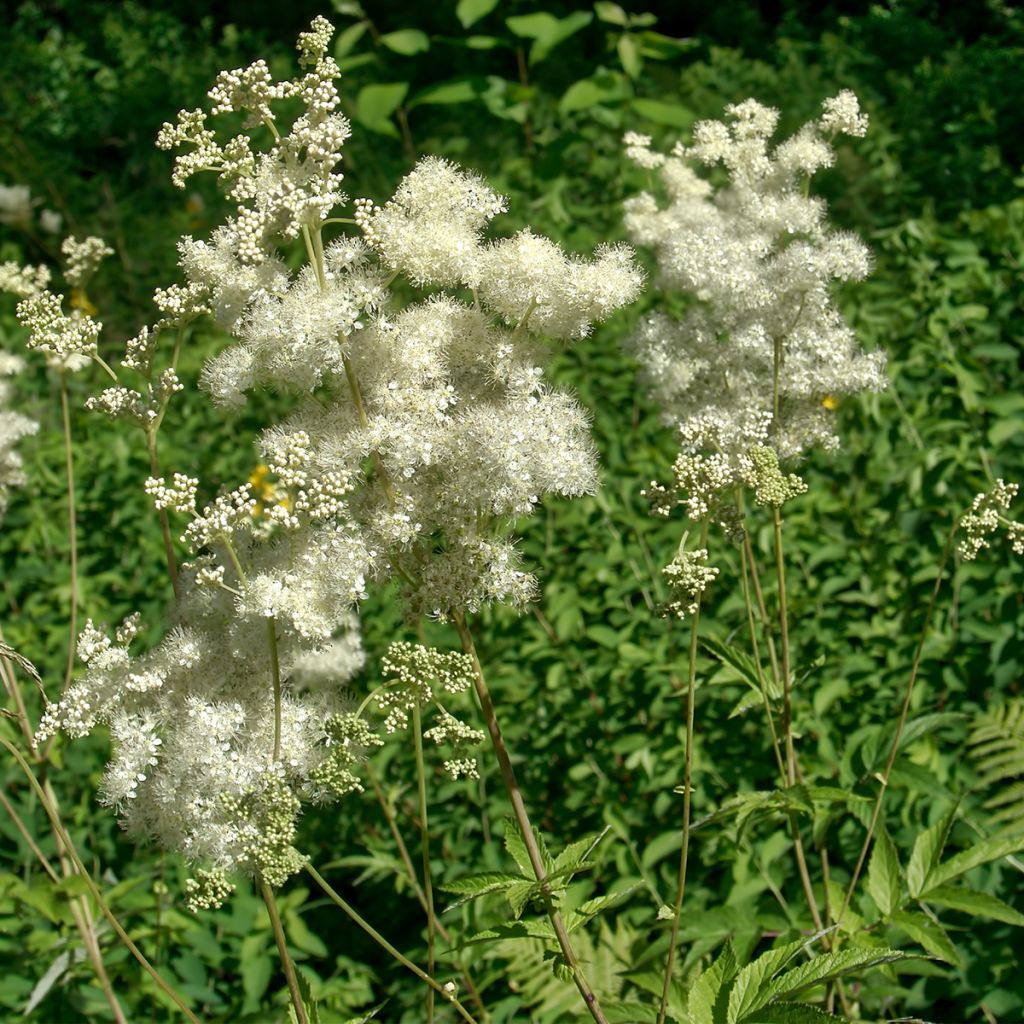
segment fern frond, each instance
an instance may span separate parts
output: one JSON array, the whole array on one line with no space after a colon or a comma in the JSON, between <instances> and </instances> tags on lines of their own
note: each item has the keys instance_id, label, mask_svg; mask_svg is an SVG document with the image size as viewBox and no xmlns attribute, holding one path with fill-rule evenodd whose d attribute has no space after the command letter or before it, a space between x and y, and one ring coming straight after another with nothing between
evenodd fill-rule
<instances>
[{"instance_id":1,"label":"fern frond","mask_svg":"<svg viewBox=\"0 0 1024 1024\"><path fill-rule=\"evenodd\" d=\"M979 776L979 787L994 791L982 806L991 812L990 822L1002 835L1024 831L1024 698L1017 697L1010 699L979 716L968 739L968 750Z\"/></svg>"}]
</instances>

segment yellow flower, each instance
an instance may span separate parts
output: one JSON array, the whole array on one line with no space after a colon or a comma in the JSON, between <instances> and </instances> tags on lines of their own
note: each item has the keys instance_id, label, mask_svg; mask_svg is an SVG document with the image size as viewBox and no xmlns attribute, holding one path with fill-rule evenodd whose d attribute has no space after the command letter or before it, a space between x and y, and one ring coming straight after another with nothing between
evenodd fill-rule
<instances>
[{"instance_id":1,"label":"yellow flower","mask_svg":"<svg viewBox=\"0 0 1024 1024\"><path fill-rule=\"evenodd\" d=\"M839 405L839 400L837 397L830 395L826 395L822 400L821 405L828 410L833 411L837 409Z\"/></svg>"},{"instance_id":2,"label":"yellow flower","mask_svg":"<svg viewBox=\"0 0 1024 1024\"><path fill-rule=\"evenodd\" d=\"M91 317L95 317L98 311L89 299L84 289L75 287L71 289L70 305L84 314Z\"/></svg>"}]
</instances>

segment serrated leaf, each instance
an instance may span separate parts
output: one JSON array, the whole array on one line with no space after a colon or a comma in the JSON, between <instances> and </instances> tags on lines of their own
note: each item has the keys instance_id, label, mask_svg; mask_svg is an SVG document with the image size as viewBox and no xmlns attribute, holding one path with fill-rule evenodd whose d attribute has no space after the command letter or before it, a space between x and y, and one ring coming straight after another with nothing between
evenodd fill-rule
<instances>
[{"instance_id":1,"label":"serrated leaf","mask_svg":"<svg viewBox=\"0 0 1024 1024\"><path fill-rule=\"evenodd\" d=\"M869 894L884 917L889 916L899 905L901 890L901 883L898 858L895 848L886 830L880 825L875 838L875 844L868 864L867 885Z\"/></svg>"},{"instance_id":2,"label":"serrated leaf","mask_svg":"<svg viewBox=\"0 0 1024 1024\"><path fill-rule=\"evenodd\" d=\"M945 862L936 866L929 875L921 891L913 895L925 895L932 889L955 879L973 868L1024 849L1024 836L1011 836L1007 837L986 839L967 850L957 854Z\"/></svg>"},{"instance_id":3,"label":"serrated leaf","mask_svg":"<svg viewBox=\"0 0 1024 1024\"><path fill-rule=\"evenodd\" d=\"M928 883L929 877L937 864L949 833L956 808L954 804L940 820L919 834L915 842L907 869L907 882L910 895L917 898Z\"/></svg>"},{"instance_id":4,"label":"serrated leaf","mask_svg":"<svg viewBox=\"0 0 1024 1024\"><path fill-rule=\"evenodd\" d=\"M401 29L380 36L379 42L392 51L405 56L409 56L428 51L430 47L429 37L423 31L416 29Z\"/></svg>"},{"instance_id":5,"label":"serrated leaf","mask_svg":"<svg viewBox=\"0 0 1024 1024\"><path fill-rule=\"evenodd\" d=\"M581 870L584 864L600 843L611 830L611 825L604 828L600 833L592 834L575 841L563 849L555 859L553 863L553 873Z\"/></svg>"},{"instance_id":6,"label":"serrated leaf","mask_svg":"<svg viewBox=\"0 0 1024 1024\"><path fill-rule=\"evenodd\" d=\"M528 878L531 882L535 880L535 874L525 841L515 822L505 818L504 846L519 867L524 877ZM554 866L543 838L535 827L533 833L542 864L549 875L553 872Z\"/></svg>"},{"instance_id":7,"label":"serrated leaf","mask_svg":"<svg viewBox=\"0 0 1024 1024\"><path fill-rule=\"evenodd\" d=\"M468 28L491 12L498 5L498 0L459 0L455 10L456 16L464 29Z\"/></svg>"},{"instance_id":8,"label":"serrated leaf","mask_svg":"<svg viewBox=\"0 0 1024 1024\"><path fill-rule=\"evenodd\" d=\"M768 951L740 970L730 992L727 1013L727 1024L736 1024L769 1001L763 994L768 982L796 955L805 944L802 939Z\"/></svg>"},{"instance_id":9,"label":"serrated leaf","mask_svg":"<svg viewBox=\"0 0 1024 1024\"><path fill-rule=\"evenodd\" d=\"M757 693L761 693L760 679L756 663L750 655L740 648L717 640L711 637L700 638L701 646L721 663L731 668ZM782 695L772 691L772 685L770 679L766 676L765 681L769 696L774 698ZM639 101L634 101L635 108Z\"/></svg>"},{"instance_id":10,"label":"serrated leaf","mask_svg":"<svg viewBox=\"0 0 1024 1024\"><path fill-rule=\"evenodd\" d=\"M773 1003L759 1011L756 1018L756 1024L847 1024L846 1019L829 1013L823 1009L814 1005L799 1003Z\"/></svg>"},{"instance_id":11,"label":"serrated leaf","mask_svg":"<svg viewBox=\"0 0 1024 1024\"><path fill-rule=\"evenodd\" d=\"M620 890L588 900L581 904L567 919L567 929L570 933L606 910L624 902L639 888L643 887L644 882L636 882Z\"/></svg>"},{"instance_id":12,"label":"serrated leaf","mask_svg":"<svg viewBox=\"0 0 1024 1024\"><path fill-rule=\"evenodd\" d=\"M861 949L851 948L821 955L787 973L770 984L768 995L771 1001L786 999L808 989L852 972L911 958L908 954L893 949Z\"/></svg>"},{"instance_id":13,"label":"serrated leaf","mask_svg":"<svg viewBox=\"0 0 1024 1024\"><path fill-rule=\"evenodd\" d=\"M514 939L530 938L550 942L557 941L551 922L546 918L524 918L514 922L506 922L481 931L458 944L456 948L461 948L471 945Z\"/></svg>"},{"instance_id":14,"label":"serrated leaf","mask_svg":"<svg viewBox=\"0 0 1024 1024\"><path fill-rule=\"evenodd\" d=\"M897 911L892 915L891 923L902 930L931 955L953 966L962 966L962 959L949 937L940 925L923 914L913 913L905 911Z\"/></svg>"},{"instance_id":15,"label":"serrated leaf","mask_svg":"<svg viewBox=\"0 0 1024 1024\"><path fill-rule=\"evenodd\" d=\"M698 979L691 988L687 1005L688 1024L716 1024L716 1019L722 1015L716 1009L724 1010L726 1003L729 984L736 975L738 967L731 940L725 946L717 959Z\"/></svg>"},{"instance_id":16,"label":"serrated leaf","mask_svg":"<svg viewBox=\"0 0 1024 1024\"><path fill-rule=\"evenodd\" d=\"M515 919L519 919L528 903L533 899L541 896L542 892L538 883L524 880L518 880L503 892L510 905Z\"/></svg>"},{"instance_id":17,"label":"serrated leaf","mask_svg":"<svg viewBox=\"0 0 1024 1024\"><path fill-rule=\"evenodd\" d=\"M437 888L456 894L460 897L445 908L447 912L468 902L492 893L503 892L511 886L522 882L522 877L506 873L488 872L465 877L441 884Z\"/></svg>"},{"instance_id":18,"label":"serrated leaf","mask_svg":"<svg viewBox=\"0 0 1024 1024\"><path fill-rule=\"evenodd\" d=\"M929 890L924 898L927 902L973 915L1000 921L1020 927L1024 927L1024 915L997 897L965 887L957 887L942 885Z\"/></svg>"}]
</instances>

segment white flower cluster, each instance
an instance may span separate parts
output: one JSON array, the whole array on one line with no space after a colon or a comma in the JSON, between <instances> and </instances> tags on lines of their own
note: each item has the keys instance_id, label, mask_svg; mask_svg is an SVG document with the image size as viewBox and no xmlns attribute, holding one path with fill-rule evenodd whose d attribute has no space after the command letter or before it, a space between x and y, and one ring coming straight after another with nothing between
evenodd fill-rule
<instances>
[{"instance_id":1,"label":"white flower cluster","mask_svg":"<svg viewBox=\"0 0 1024 1024\"><path fill-rule=\"evenodd\" d=\"M966 535L959 545L958 552L963 561L974 561L982 549L991 547L991 537L1002 527L1013 552L1017 555L1024 555L1024 524L1011 520L1006 514L1018 493L1019 485L998 479L991 490L979 494L974 498L970 511L961 518L960 527Z\"/></svg>"},{"instance_id":2,"label":"white flower cluster","mask_svg":"<svg viewBox=\"0 0 1024 1024\"><path fill-rule=\"evenodd\" d=\"M85 368L97 353L97 340L103 325L80 309L73 309L69 315L63 312L63 295L42 290L23 298L16 308L17 319L29 332L27 347L42 352L52 368L73 372Z\"/></svg>"},{"instance_id":3,"label":"white flower cluster","mask_svg":"<svg viewBox=\"0 0 1024 1024\"><path fill-rule=\"evenodd\" d=\"M837 132L863 136L867 123L853 94L847 91L825 102L823 116L773 147L770 143L779 113L752 100L727 108L728 122L702 122L694 127L692 146L677 145L669 156L651 150L649 138L632 133L626 139L627 155L641 167L656 170L667 201L663 206L647 191L626 201L625 223L634 240L656 250L661 288L696 299L678 321L658 311L645 318L628 344L666 421L678 427L684 453L721 453L732 466L754 446L770 445L782 460L792 460L813 446L837 447L833 412L840 396L886 387L883 355L863 352L832 301L831 282L863 279L871 266L867 249L856 237L828 229L825 204L807 193L810 175L833 162L832 137ZM717 189L693 169L723 164L728 181Z\"/></svg>"},{"instance_id":4,"label":"white flower cluster","mask_svg":"<svg viewBox=\"0 0 1024 1024\"><path fill-rule=\"evenodd\" d=\"M337 685L362 658L346 641L339 650L331 638L347 634L369 581L400 580L411 615L474 611L490 601L526 602L536 589L508 532L547 494L580 495L596 488L595 456L587 417L570 395L547 386L539 363L547 340L578 338L638 293L642 277L626 247L602 249L592 262L570 255L530 232L488 243L481 231L505 204L475 176L434 158L421 162L384 206L357 203L359 236L323 241L329 212L344 202L337 168L350 127L337 109L336 64L325 55L333 29L320 17L299 42L301 76L277 84L263 62L220 75L210 94L214 114L243 113L246 132L221 142L202 111L185 111L160 134L159 146L185 146L174 173L178 185L197 170L214 170L238 209L208 240L183 239L178 251L187 283L156 293L163 320L129 341L123 365L139 371L153 389L154 334L208 312L236 339L203 370L203 383L217 403L237 406L252 387L269 386L306 396L293 416L264 430L259 443L264 464L251 482L200 506L198 479L184 474L145 484L157 507L189 517L182 539L195 553L177 632L138 659L93 632L82 643L89 668L45 718L43 735L60 728L78 736L98 722L110 723L117 747L104 790L131 827L203 864L190 893L195 906L213 905L228 889L227 871L236 866L276 883L295 867L292 839L301 800L333 799L360 787L355 768L361 752L379 742L368 725L347 707ZM470 679L464 655L395 649L386 666L385 713L397 728L411 694L428 701L465 688ZM476 772L466 749L482 735L443 710L427 737L455 749L446 766L454 777ZM141 392L113 389L95 403L112 414L152 419L163 407ZM416 284L460 289L400 304L388 289L399 272ZM279 653L283 696L280 756L275 758L273 656ZM308 264L292 272L284 248L301 239ZM281 108L299 112L289 124L281 122ZM332 686L311 685L327 674Z\"/></svg>"},{"instance_id":5,"label":"white flower cluster","mask_svg":"<svg viewBox=\"0 0 1024 1024\"><path fill-rule=\"evenodd\" d=\"M69 284L76 288L84 288L95 273L103 259L113 254L114 250L105 243L103 239L92 235L80 241L73 236L69 236L62 242L61 251L65 259L65 278Z\"/></svg>"},{"instance_id":6,"label":"white flower cluster","mask_svg":"<svg viewBox=\"0 0 1024 1024\"><path fill-rule=\"evenodd\" d=\"M268 431L262 443L267 455L287 437L305 438L288 465L298 480L270 514L278 526L294 529L293 517L338 523L357 532L376 578L401 577L411 612L447 616L454 607L473 611L494 600L520 605L534 596L535 584L505 534L511 519L530 513L545 494L588 494L597 484L588 418L569 395L547 387L539 361L545 339L575 339L638 294L643 278L626 247L605 247L589 262L528 231L488 243L482 230L506 205L480 178L436 157L422 160L384 205L358 200L355 219L364 236L322 243L322 220L341 198L336 170L349 126L335 113L337 68L322 50L331 26L319 18L300 42L300 62L311 70L293 82L273 83L264 64L222 75L212 93L215 113L244 110L252 132L270 131L270 145L257 149L247 134L221 144L201 111L185 112L161 134L161 146L186 145L178 164L179 181L196 169L214 169L241 204L237 215L205 242L186 239L180 261L195 295L238 340L204 367L203 383L218 403L238 406L248 390L262 385L302 393L322 392L285 423ZM388 285L399 272L419 286L471 289L475 301L440 293L397 309ZM303 237L309 265L291 274L277 246L297 236ZM300 97L305 105L287 132L279 122L278 102ZM277 585L264 593L264 607L276 604Z\"/></svg>"},{"instance_id":7,"label":"white flower cluster","mask_svg":"<svg viewBox=\"0 0 1024 1024\"><path fill-rule=\"evenodd\" d=\"M31 224L34 209L42 201L33 199L30 187L22 184L8 185L0 184L0 223L6 223L19 227L28 228ZM61 229L63 219L60 214L50 209L45 208L40 211L38 220L40 229L49 234L57 234Z\"/></svg>"},{"instance_id":8,"label":"white flower cluster","mask_svg":"<svg viewBox=\"0 0 1024 1024\"><path fill-rule=\"evenodd\" d=\"M24 364L18 357L0 351L0 519L1 521L9 503L9 492L12 487L25 485L26 480L22 467L22 459L15 447L22 437L36 433L38 425L35 421L8 408L11 398L12 388L7 378L21 371Z\"/></svg>"},{"instance_id":9,"label":"white flower cluster","mask_svg":"<svg viewBox=\"0 0 1024 1024\"><path fill-rule=\"evenodd\" d=\"M126 621L113 640L89 622L79 638L79 654L87 667L59 703L48 707L38 733L40 741L60 729L73 737L88 734L99 722L109 726L114 748L102 785L102 800L117 809L127 830L134 836L151 838L202 866L190 891L195 906L213 906L231 890L227 875L238 870L259 874L278 885L301 865L292 843L301 800L328 801L358 785L352 773L342 788L338 770L341 742L346 766L355 764L368 742L344 744L344 718L351 706L343 685L362 667L363 657L353 617L344 618L344 633L324 643L311 645L287 629L280 631L279 653L282 676L297 679L285 689L281 705L280 756L275 758L275 720L264 619L238 617L233 596L223 589L192 588L181 607L182 625L146 654L134 655L129 649L138 629L137 616Z\"/></svg>"}]
</instances>

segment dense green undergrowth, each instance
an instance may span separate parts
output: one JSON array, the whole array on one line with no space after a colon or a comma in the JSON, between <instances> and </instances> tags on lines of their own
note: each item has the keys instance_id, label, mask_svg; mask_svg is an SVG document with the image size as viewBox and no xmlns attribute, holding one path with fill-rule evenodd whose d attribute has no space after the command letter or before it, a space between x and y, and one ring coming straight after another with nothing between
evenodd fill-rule
<instances>
[{"instance_id":1,"label":"dense green undergrowth","mask_svg":"<svg viewBox=\"0 0 1024 1024\"><path fill-rule=\"evenodd\" d=\"M633 128L667 142L748 95L782 108L791 130L840 87L854 89L873 119L870 134L821 178L835 218L872 245L874 273L841 302L865 347L888 353L890 389L840 408L842 451L814 455L802 469L810 490L786 507L795 692L794 725L807 778L850 794L848 813L815 813L814 838L830 835L836 892L850 879L952 517L995 477L1024 477L1024 215L1021 104L1024 29L1017 11L994 4L782 5L770 16L749 3L725 4L713 15L666 3L650 18L643 7L462 2L456 8L390 4L375 22L339 3L343 106L357 127L343 168L352 194L384 198L418 155L434 152L470 165L513 200L500 231L518 230L515 212L574 251L621 235L621 200L645 181L622 157L620 135ZM642 392L620 343L654 300L647 296L556 361L555 375L591 411L605 485L595 497L547 504L523 527L528 560L542 567L543 594L532 613L485 612L477 640L499 702L527 801L552 849L607 828L594 869L569 887L570 904L611 889L636 889L592 928L580 951L624 1022L639 993L658 992L668 933L655 922L672 897L679 849L687 631L656 614L666 595L661 570L679 543L679 522L652 519L641 489L669 473L676 442ZM196 107L217 70L269 53L285 64L294 30L318 11L194 18L187 4L22 3L0 45L0 184L24 183L74 231L104 235L118 251L89 291L115 343L136 331L153 286L174 279L174 236L209 229L219 208L214 188L171 189L169 159L151 145L159 126L180 107ZM991 804L1024 770L1020 729L1011 721L1024 667L1021 567L1002 550L958 569L936 612L883 821L905 872L921 832L951 815L945 858L1024 823ZM284 1020L285 998L269 923L258 896L243 886L222 910L191 916L179 900L186 869L176 858L129 844L94 798L107 750L96 738L58 747L50 776L76 841L119 914L207 1021ZM144 445L82 408L100 381L92 369L72 384L83 617L113 623L139 609L152 642L162 634L169 603L158 528L141 485L148 472ZM48 687L64 673L69 595L60 407L54 382L38 362L19 381L18 408L42 425L22 446L29 486L14 495L0 534L3 639L37 666ZM939 927L919 909L877 923L887 943L931 957L866 975L855 993L865 1019L1017 1020L1024 1016L1019 933L1013 924L950 908ZM707 822L695 831L680 954L684 971L707 962L729 938L747 956L804 921L784 816L756 813ZM0 882L0 1013L39 1021L111 1019L70 923L69 893L39 871L31 849L5 814ZM737 557L726 561L702 627L694 790L695 818L708 818L734 795L772 789L773 765L743 667L727 654L745 626ZM280 896L287 933L325 1022L355 1019L381 1003L378 1020L421 1021L421 994L363 934L339 926L332 908L300 878ZM423 960L423 917L373 790L301 822L306 851L415 961ZM431 779L436 885L479 870L507 870L500 777L487 768L480 784ZM166 465L199 469L209 485L233 484L256 469L255 432L288 401L267 393L227 420L188 389L164 435ZM497 1022L575 1020L574 994L515 943L470 947L466 958ZM171 1012L112 934L99 928L108 971L133 1020L171 1019ZM415 783L408 749L392 744L372 762L415 855ZM389 641L414 634L387 593L374 593L361 610L370 681ZM1024 911L1024 864L1006 857L970 870L970 886ZM43 816L13 763L4 762L5 793L48 858L57 854ZM45 260L60 239L0 222L0 259ZM983 726L1017 739L1016 761L993 773L967 754ZM180 372L191 383L224 339L205 327L188 336ZM450 912L460 931L487 928L505 916L496 899ZM17 351L24 337L7 299L0 307L0 345ZM430 622L426 635L441 647L458 646L453 629ZM772 520L765 514L753 546L768 564Z\"/></svg>"}]
</instances>

